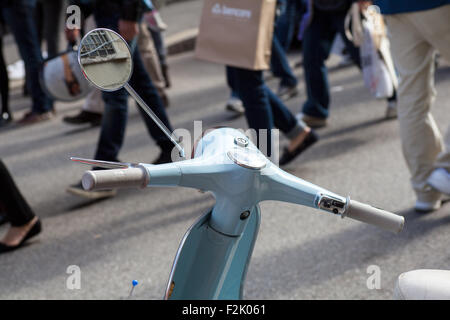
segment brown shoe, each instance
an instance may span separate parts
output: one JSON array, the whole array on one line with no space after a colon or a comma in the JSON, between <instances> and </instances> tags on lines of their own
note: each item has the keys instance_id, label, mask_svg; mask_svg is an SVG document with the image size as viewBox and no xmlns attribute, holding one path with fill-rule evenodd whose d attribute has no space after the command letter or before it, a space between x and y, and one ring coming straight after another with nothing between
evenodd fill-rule
<instances>
[{"instance_id":1,"label":"brown shoe","mask_svg":"<svg viewBox=\"0 0 450 320\"><path fill-rule=\"evenodd\" d=\"M34 124L40 122L46 121L52 119L54 115L53 115L52 111L48 111L40 114L39 113L31 112L26 113L22 119L18 121L18 124L23 125L27 125Z\"/></svg>"},{"instance_id":2,"label":"brown shoe","mask_svg":"<svg viewBox=\"0 0 450 320\"><path fill-rule=\"evenodd\" d=\"M318 128L325 127L327 124L327 118L322 118L311 116L304 114L302 114L302 115L300 118L305 124L312 128Z\"/></svg>"}]
</instances>

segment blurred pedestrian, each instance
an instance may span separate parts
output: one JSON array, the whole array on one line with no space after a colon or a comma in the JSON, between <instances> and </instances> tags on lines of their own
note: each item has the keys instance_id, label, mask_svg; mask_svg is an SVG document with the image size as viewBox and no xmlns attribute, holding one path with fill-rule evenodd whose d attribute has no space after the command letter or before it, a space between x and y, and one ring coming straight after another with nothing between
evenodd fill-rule
<instances>
[{"instance_id":1,"label":"blurred pedestrian","mask_svg":"<svg viewBox=\"0 0 450 320\"><path fill-rule=\"evenodd\" d=\"M2 16L0 14L0 86L1 104L0 127L4 126L8 123L12 121L12 115L9 108L9 79L5 60L3 54L3 37L5 33L5 28L3 22Z\"/></svg>"},{"instance_id":2,"label":"blurred pedestrian","mask_svg":"<svg viewBox=\"0 0 450 320\"><path fill-rule=\"evenodd\" d=\"M297 30L300 20L302 12L303 14L305 4L305 0L277 0L280 4L280 12L275 26L274 33L277 37L282 48L286 51L288 51L290 47L293 40L294 35Z\"/></svg>"},{"instance_id":3,"label":"blurred pedestrian","mask_svg":"<svg viewBox=\"0 0 450 320\"><path fill-rule=\"evenodd\" d=\"M296 19L300 13L299 0L278 0L279 15L276 16L275 21L273 36L271 59L271 71L274 76L281 79L280 81L277 92L278 97L285 100L295 96L298 94L298 80L294 74L287 58L287 52L288 52L296 24Z\"/></svg>"},{"instance_id":4,"label":"blurred pedestrian","mask_svg":"<svg viewBox=\"0 0 450 320\"><path fill-rule=\"evenodd\" d=\"M426 1L414 0L378 0L373 2L380 7L388 25L392 52L399 75L400 82L398 92L398 116L403 154L406 160L411 176L411 182L417 198L415 205L416 211L427 212L438 209L441 205L442 194L450 195L450 127L444 140L431 113L431 107L435 96L434 75L436 50L440 51L441 57L450 62L450 0L430 0Z\"/></svg>"},{"instance_id":5,"label":"blurred pedestrian","mask_svg":"<svg viewBox=\"0 0 450 320\"><path fill-rule=\"evenodd\" d=\"M153 43L157 53L160 66L165 82L165 88L171 88L171 81L169 71L169 67L167 61L167 52L164 41L163 33L168 27L164 22L161 17L158 10L157 6L153 4L153 9L150 11L144 14L144 19L146 22L149 30L153 39Z\"/></svg>"},{"instance_id":6,"label":"blurred pedestrian","mask_svg":"<svg viewBox=\"0 0 450 320\"><path fill-rule=\"evenodd\" d=\"M34 17L34 11L36 4L36 0L6 0L0 2L0 10L5 22L14 36L16 42L21 56L24 62L27 76L27 86L32 98L32 107L19 122L21 124L31 124L47 120L53 118L53 103L40 86L39 77L40 68L43 61L39 44Z\"/></svg>"},{"instance_id":7,"label":"blurred pedestrian","mask_svg":"<svg viewBox=\"0 0 450 320\"><path fill-rule=\"evenodd\" d=\"M155 47L153 38L150 31L145 22L139 23L139 32L137 40L138 49L145 67L164 104L165 108L169 106L169 99L165 90L166 86L166 81L163 74L159 58L158 53Z\"/></svg>"},{"instance_id":8,"label":"blurred pedestrian","mask_svg":"<svg viewBox=\"0 0 450 320\"><path fill-rule=\"evenodd\" d=\"M267 147L267 156L272 156L273 144L272 129L277 128L281 130L291 142L280 157L279 161L279 165L286 165L317 141L318 137L315 132L301 121L297 120L295 117L283 103L266 85L263 78L263 72L259 70L251 70L240 68L227 66L227 72L230 82L232 90L236 92L242 101L245 109L245 113L249 127L257 132L257 144L260 149L265 146ZM267 130L267 141L261 141L259 135L260 130Z\"/></svg>"},{"instance_id":9,"label":"blurred pedestrian","mask_svg":"<svg viewBox=\"0 0 450 320\"><path fill-rule=\"evenodd\" d=\"M361 69L360 53L359 49L355 47L353 43L346 38L344 25L345 18L352 3L359 0L315 0L311 3L313 12L309 13L311 18L309 24L304 31L303 40L303 63L304 73L307 95L307 99L303 106L302 113L299 115L303 121L312 127L322 127L327 125L327 119L329 115L330 96L327 73L327 68L325 64L330 52L332 44L336 34L340 34L353 61ZM386 118L390 118L395 117L396 111L396 92L387 100Z\"/></svg>"},{"instance_id":10,"label":"blurred pedestrian","mask_svg":"<svg viewBox=\"0 0 450 320\"><path fill-rule=\"evenodd\" d=\"M10 222L11 226L6 233L0 243L0 254L17 249L23 245L28 240L41 232L41 223L38 217L35 215L17 187L11 175L2 160L0 158L0 208L4 209L2 211L6 218L6 222Z\"/></svg>"},{"instance_id":11,"label":"blurred pedestrian","mask_svg":"<svg viewBox=\"0 0 450 320\"><path fill-rule=\"evenodd\" d=\"M279 85L277 90L277 94L281 99L286 100L293 97L297 95L299 91L298 88L298 82L297 78L294 74L287 58L287 55L285 50L282 46L276 34L274 32L272 41L271 64L271 70L274 76L280 79Z\"/></svg>"},{"instance_id":12,"label":"blurred pedestrian","mask_svg":"<svg viewBox=\"0 0 450 320\"><path fill-rule=\"evenodd\" d=\"M139 29L138 24L143 12L143 0L95 0L94 5L94 14L97 26L101 28L107 28L118 32L125 40L131 44L133 63L133 73L130 80L130 84L164 124L168 129L172 131L163 103L143 64L139 51L135 49L135 42ZM95 156L95 160L118 161L118 154L123 144L128 114L128 92L123 88L113 92L102 92L105 108L103 116L100 136ZM174 146L170 139L164 133L140 107L139 109L143 117L149 133L156 141L161 150L159 157L152 162L156 164L171 162L171 152ZM85 191L80 183L67 188L68 192L91 199L115 196L116 190ZM76 31L67 32L69 39L75 36Z\"/></svg>"}]
</instances>

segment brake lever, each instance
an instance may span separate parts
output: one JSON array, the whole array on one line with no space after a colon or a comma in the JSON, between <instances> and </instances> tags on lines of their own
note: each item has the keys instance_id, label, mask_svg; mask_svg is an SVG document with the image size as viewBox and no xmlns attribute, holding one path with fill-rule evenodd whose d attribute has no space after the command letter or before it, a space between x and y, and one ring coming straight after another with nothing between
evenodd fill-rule
<instances>
[{"instance_id":1,"label":"brake lever","mask_svg":"<svg viewBox=\"0 0 450 320\"><path fill-rule=\"evenodd\" d=\"M138 164L134 163L126 163L118 162L106 161L90 159L75 157L70 157L71 162L72 161L77 162L88 165L92 165L103 168L108 169L122 169L133 168L138 166Z\"/></svg>"}]
</instances>

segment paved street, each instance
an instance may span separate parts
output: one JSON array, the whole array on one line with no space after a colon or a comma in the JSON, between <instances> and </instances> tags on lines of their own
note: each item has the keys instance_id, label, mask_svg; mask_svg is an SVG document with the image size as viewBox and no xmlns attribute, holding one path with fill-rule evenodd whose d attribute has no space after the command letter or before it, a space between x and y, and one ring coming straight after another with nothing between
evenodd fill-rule
<instances>
[{"instance_id":1,"label":"paved street","mask_svg":"<svg viewBox=\"0 0 450 320\"><path fill-rule=\"evenodd\" d=\"M285 168L288 172L340 194L401 214L407 219L404 231L398 236L350 219L343 219L296 205L270 201L262 203L262 223L248 273L245 290L245 299L391 299L396 277L402 272L419 268L450 268L450 203L432 214L422 215L412 211L415 198L409 184L409 175L401 151L397 121L383 121L386 102L375 100L363 86L362 76L356 67L336 68L333 58L330 62L330 83L332 90L332 106L329 126L318 131L322 140ZM213 196L190 189L176 188L160 188L121 191L115 198L96 202L90 202L65 193L66 186L78 182L86 167L69 161L70 156L93 157L99 132L98 128L68 126L61 121L64 116L76 113L81 105L81 101L75 103L56 103L57 119L28 127L12 127L0 131L0 155L10 169L23 193L43 223L43 233L22 250L0 256L0 299L122 299L128 296L132 279L140 281L134 292L135 299L162 299L178 245L188 227L214 203ZM244 117L236 118L223 109L228 95L223 66L196 60L189 51L169 58L173 87L169 92L171 106L167 109L173 127L193 130L193 120L203 120L203 128L223 125L238 128L248 128ZM137 108L131 104L125 143L120 155L121 160L132 162L151 162L158 154L158 148L148 135ZM444 131L450 122L450 64L442 63L436 74L437 97L433 109L439 127ZM11 99L15 118L20 118L30 105L30 100L22 97L19 83L15 83ZM82 290L66 289L67 268L70 264L81 267ZM373 264L381 269L381 290L369 290L366 285L367 268ZM300 81L301 94L286 103L297 114L305 98L302 69L294 69ZM290 55L292 64L302 58L298 52ZM277 80L267 82L276 89ZM281 143L286 145L287 141L283 136ZM7 230L3 225L0 234Z\"/></svg>"}]
</instances>

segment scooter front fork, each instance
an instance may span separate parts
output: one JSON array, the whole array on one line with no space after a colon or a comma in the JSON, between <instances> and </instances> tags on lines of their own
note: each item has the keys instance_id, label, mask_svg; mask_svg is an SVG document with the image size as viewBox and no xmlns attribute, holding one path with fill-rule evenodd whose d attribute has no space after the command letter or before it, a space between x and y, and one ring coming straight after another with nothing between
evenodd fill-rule
<instances>
[{"instance_id":1,"label":"scooter front fork","mask_svg":"<svg viewBox=\"0 0 450 320\"><path fill-rule=\"evenodd\" d=\"M209 226L209 222L212 210L203 216L188 230L183 239L178 250L172 269L166 291L165 299L200 299L204 300L221 299L242 299L244 282L260 223L260 211L259 206L254 206L250 211L249 220L242 234L238 236L229 236L218 232Z\"/></svg>"}]
</instances>

